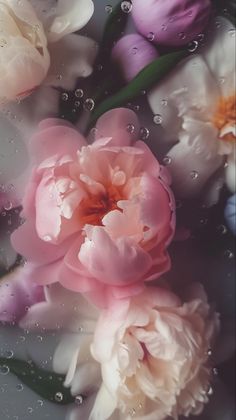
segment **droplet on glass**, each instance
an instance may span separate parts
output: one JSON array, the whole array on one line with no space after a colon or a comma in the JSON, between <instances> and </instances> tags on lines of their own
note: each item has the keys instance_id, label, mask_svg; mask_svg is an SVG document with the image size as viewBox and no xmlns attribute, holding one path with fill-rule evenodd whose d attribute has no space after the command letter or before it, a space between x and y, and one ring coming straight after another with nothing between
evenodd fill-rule
<instances>
[{"instance_id":1,"label":"droplet on glass","mask_svg":"<svg viewBox=\"0 0 236 420\"><path fill-rule=\"evenodd\" d=\"M221 234L226 234L227 233L227 229L225 225L221 224L222 225L217 226L217 231Z\"/></svg>"},{"instance_id":2,"label":"droplet on glass","mask_svg":"<svg viewBox=\"0 0 236 420\"><path fill-rule=\"evenodd\" d=\"M128 124L126 128L128 133L134 133L135 127L133 124Z\"/></svg>"},{"instance_id":3,"label":"droplet on glass","mask_svg":"<svg viewBox=\"0 0 236 420\"><path fill-rule=\"evenodd\" d=\"M191 52L191 53L196 51L199 45L198 41L194 40L188 44L188 51Z\"/></svg>"},{"instance_id":4,"label":"droplet on glass","mask_svg":"<svg viewBox=\"0 0 236 420\"><path fill-rule=\"evenodd\" d=\"M87 98L84 103L84 109L90 112L94 109L95 103L93 99L91 98Z\"/></svg>"},{"instance_id":5,"label":"droplet on glass","mask_svg":"<svg viewBox=\"0 0 236 420\"><path fill-rule=\"evenodd\" d=\"M61 392L57 392L55 395L54 399L56 400L54 401L61 402L63 401L63 394Z\"/></svg>"},{"instance_id":6,"label":"droplet on glass","mask_svg":"<svg viewBox=\"0 0 236 420\"><path fill-rule=\"evenodd\" d=\"M137 47L133 47L132 49L132 53L133 55L137 54L138 50L138 48Z\"/></svg>"},{"instance_id":7,"label":"droplet on glass","mask_svg":"<svg viewBox=\"0 0 236 420\"><path fill-rule=\"evenodd\" d=\"M210 385L207 391L207 395L211 396L212 394L213 396L213 389Z\"/></svg>"},{"instance_id":8,"label":"droplet on glass","mask_svg":"<svg viewBox=\"0 0 236 420\"><path fill-rule=\"evenodd\" d=\"M75 104L74 104L76 108L79 108L81 104L81 102L79 101L75 101Z\"/></svg>"},{"instance_id":9,"label":"droplet on glass","mask_svg":"<svg viewBox=\"0 0 236 420\"><path fill-rule=\"evenodd\" d=\"M82 98L84 94L83 90L81 89L76 89L75 92L75 96L78 98Z\"/></svg>"},{"instance_id":10,"label":"droplet on glass","mask_svg":"<svg viewBox=\"0 0 236 420\"><path fill-rule=\"evenodd\" d=\"M111 14L113 10L113 7L110 5L106 5L105 8L106 13Z\"/></svg>"},{"instance_id":11,"label":"droplet on glass","mask_svg":"<svg viewBox=\"0 0 236 420\"><path fill-rule=\"evenodd\" d=\"M75 403L78 405L82 405L83 403L84 398L83 397L82 395L77 395L75 398Z\"/></svg>"},{"instance_id":12,"label":"droplet on glass","mask_svg":"<svg viewBox=\"0 0 236 420\"><path fill-rule=\"evenodd\" d=\"M5 352L5 356L7 359L11 359L13 357L14 353L12 350L8 350Z\"/></svg>"},{"instance_id":13,"label":"droplet on glass","mask_svg":"<svg viewBox=\"0 0 236 420\"><path fill-rule=\"evenodd\" d=\"M212 355L212 350L210 347L207 352L208 357L211 357Z\"/></svg>"},{"instance_id":14,"label":"droplet on glass","mask_svg":"<svg viewBox=\"0 0 236 420\"><path fill-rule=\"evenodd\" d=\"M125 13L130 13L132 9L132 3L129 1L122 1L121 6L122 11Z\"/></svg>"},{"instance_id":15,"label":"droplet on glass","mask_svg":"<svg viewBox=\"0 0 236 420\"><path fill-rule=\"evenodd\" d=\"M163 107L166 107L168 103L168 100L166 99L162 99L161 104Z\"/></svg>"},{"instance_id":16,"label":"droplet on glass","mask_svg":"<svg viewBox=\"0 0 236 420\"><path fill-rule=\"evenodd\" d=\"M236 30L235 29L231 29L230 28L229 33L231 37L235 37Z\"/></svg>"},{"instance_id":17,"label":"droplet on glass","mask_svg":"<svg viewBox=\"0 0 236 420\"><path fill-rule=\"evenodd\" d=\"M61 94L61 97L63 101L67 101L69 98L69 97L68 93L65 92Z\"/></svg>"},{"instance_id":18,"label":"droplet on glass","mask_svg":"<svg viewBox=\"0 0 236 420\"><path fill-rule=\"evenodd\" d=\"M7 375L8 374L10 370L8 366L4 365L3 365L1 366L0 367L0 374L3 375Z\"/></svg>"},{"instance_id":19,"label":"droplet on glass","mask_svg":"<svg viewBox=\"0 0 236 420\"><path fill-rule=\"evenodd\" d=\"M234 255L232 251L228 249L228 251L227 249L224 253L224 256L229 259L233 259L234 257Z\"/></svg>"},{"instance_id":20,"label":"droplet on glass","mask_svg":"<svg viewBox=\"0 0 236 420\"><path fill-rule=\"evenodd\" d=\"M199 175L197 171L193 171L190 173L190 177L194 180L196 180L197 179Z\"/></svg>"},{"instance_id":21,"label":"droplet on glass","mask_svg":"<svg viewBox=\"0 0 236 420\"><path fill-rule=\"evenodd\" d=\"M163 163L166 167L167 166L171 164L171 157L167 156L166 155L163 159Z\"/></svg>"},{"instance_id":22,"label":"droplet on glass","mask_svg":"<svg viewBox=\"0 0 236 420\"><path fill-rule=\"evenodd\" d=\"M218 374L218 369L214 367L212 370L213 375L217 376Z\"/></svg>"},{"instance_id":23,"label":"droplet on glass","mask_svg":"<svg viewBox=\"0 0 236 420\"><path fill-rule=\"evenodd\" d=\"M140 132L140 136L141 140L147 140L147 137L148 139L150 133L148 129L149 128L143 127L141 127Z\"/></svg>"},{"instance_id":24,"label":"droplet on glass","mask_svg":"<svg viewBox=\"0 0 236 420\"><path fill-rule=\"evenodd\" d=\"M181 40L184 40L186 38L186 34L184 32L180 32L178 35Z\"/></svg>"},{"instance_id":25,"label":"droplet on glass","mask_svg":"<svg viewBox=\"0 0 236 420\"><path fill-rule=\"evenodd\" d=\"M43 238L44 241L46 242L50 242L52 239L53 238L49 235L45 235Z\"/></svg>"},{"instance_id":26,"label":"droplet on glass","mask_svg":"<svg viewBox=\"0 0 236 420\"><path fill-rule=\"evenodd\" d=\"M153 121L156 125L161 125L162 124L162 120L163 120L161 115L160 114L156 114L155 116L154 114Z\"/></svg>"},{"instance_id":27,"label":"droplet on glass","mask_svg":"<svg viewBox=\"0 0 236 420\"><path fill-rule=\"evenodd\" d=\"M155 36L153 32L149 32L147 36L147 39L152 42L154 40Z\"/></svg>"}]
</instances>

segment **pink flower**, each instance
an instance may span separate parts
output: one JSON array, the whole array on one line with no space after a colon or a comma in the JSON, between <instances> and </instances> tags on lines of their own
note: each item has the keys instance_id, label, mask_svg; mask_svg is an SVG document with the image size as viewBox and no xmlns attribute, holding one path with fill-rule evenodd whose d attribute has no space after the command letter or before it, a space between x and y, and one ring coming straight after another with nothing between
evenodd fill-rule
<instances>
[{"instance_id":1,"label":"pink flower","mask_svg":"<svg viewBox=\"0 0 236 420\"><path fill-rule=\"evenodd\" d=\"M127 82L131 81L135 76L149 64L156 59L159 55L155 47L144 38L140 35L136 34L130 34L123 37L117 42L112 51L112 58L115 63L119 66L122 74L124 78Z\"/></svg>"},{"instance_id":2,"label":"pink flower","mask_svg":"<svg viewBox=\"0 0 236 420\"><path fill-rule=\"evenodd\" d=\"M148 38L152 37L153 42L157 44L157 45L172 46L176 47L187 44L190 42L205 30L209 20L212 7L210 0L140 0L133 0L132 15L136 26L138 30L144 37Z\"/></svg>"},{"instance_id":3,"label":"pink flower","mask_svg":"<svg viewBox=\"0 0 236 420\"><path fill-rule=\"evenodd\" d=\"M172 195L169 189L167 174L144 143L138 140L139 124L134 113L124 108L107 112L98 122L95 131L95 142L89 146L83 137L69 125L60 120L51 119L43 121L33 139L31 150L35 164L30 181L26 189L23 205L23 216L27 221L13 233L12 242L16 250L28 260L28 264L34 268L31 280L42 285L59 282L66 288L79 292L88 293L97 305L105 305L107 298L111 295L120 298L139 293L146 282L156 279L170 268L170 260L166 249L172 238L174 231L174 204Z\"/></svg>"},{"instance_id":4,"label":"pink flower","mask_svg":"<svg viewBox=\"0 0 236 420\"><path fill-rule=\"evenodd\" d=\"M214 313L207 302L207 298L203 289L200 285L194 285L191 294L184 304L178 297L165 289L149 288L141 295L128 300L118 301L107 310L103 311L97 325L91 351L94 357L101 365L103 383L97 395L89 420L121 418L125 420L132 418L142 420L163 420L168 417L177 419L181 415L200 414L209 398L212 367L209 358L209 350L212 346L219 328L219 319L218 314Z\"/></svg>"}]
</instances>

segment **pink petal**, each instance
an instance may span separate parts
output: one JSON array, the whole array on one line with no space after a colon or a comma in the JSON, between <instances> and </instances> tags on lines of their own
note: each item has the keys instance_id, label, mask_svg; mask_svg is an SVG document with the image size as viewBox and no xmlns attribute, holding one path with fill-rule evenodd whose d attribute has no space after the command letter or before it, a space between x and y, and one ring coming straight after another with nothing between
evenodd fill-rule
<instances>
[{"instance_id":1,"label":"pink petal","mask_svg":"<svg viewBox=\"0 0 236 420\"><path fill-rule=\"evenodd\" d=\"M152 265L152 261L150 255L144 250L128 238L120 238L115 241L112 240L106 232L104 228L96 226L91 228L90 239L86 238L85 242L82 245L79 254L79 258L81 262L87 269L90 274L102 282L110 285L123 286L129 283L133 283L141 279L148 271Z\"/></svg>"},{"instance_id":2,"label":"pink petal","mask_svg":"<svg viewBox=\"0 0 236 420\"><path fill-rule=\"evenodd\" d=\"M73 239L71 238L56 246L53 244L44 241L39 238L36 232L34 223L31 221L27 221L15 231L14 231L11 237L11 241L14 248L18 253L22 255L31 262L38 264L47 264L60 258L64 256L70 244Z\"/></svg>"},{"instance_id":3,"label":"pink petal","mask_svg":"<svg viewBox=\"0 0 236 420\"><path fill-rule=\"evenodd\" d=\"M75 130L66 125L61 124L56 126L50 126L36 133L33 137L31 143L31 147L33 155L36 156L37 161L40 162L54 155L61 156L69 155L73 157L82 146L86 146L87 144L84 138ZM48 120L46 120L46 127L48 124Z\"/></svg>"},{"instance_id":4,"label":"pink petal","mask_svg":"<svg viewBox=\"0 0 236 420\"><path fill-rule=\"evenodd\" d=\"M8 275L4 277L0 284L0 321L7 322L18 321L27 311L28 307L36 303L45 300L44 295L43 288L35 284L32 279L34 270L34 266L26 264L25 266L17 268L13 272Z\"/></svg>"},{"instance_id":5,"label":"pink petal","mask_svg":"<svg viewBox=\"0 0 236 420\"><path fill-rule=\"evenodd\" d=\"M119 108L117 109L111 110L102 115L99 119L96 126L95 137L95 141L101 138L107 138L112 137L112 140L109 144L109 146L130 146L132 142L138 138L140 127L138 119L136 115L133 111L123 108Z\"/></svg>"}]
</instances>

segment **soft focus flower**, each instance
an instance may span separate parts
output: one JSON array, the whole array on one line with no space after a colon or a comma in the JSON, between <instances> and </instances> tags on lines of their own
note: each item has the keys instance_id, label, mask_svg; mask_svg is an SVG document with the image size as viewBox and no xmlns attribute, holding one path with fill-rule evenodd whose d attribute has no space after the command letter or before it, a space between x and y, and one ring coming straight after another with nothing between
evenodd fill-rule
<instances>
[{"instance_id":1,"label":"soft focus flower","mask_svg":"<svg viewBox=\"0 0 236 420\"><path fill-rule=\"evenodd\" d=\"M112 58L115 64L119 66L122 75L127 82L131 80L145 67L158 57L159 55L155 47L143 37L137 34L130 34L123 37L117 42L112 51Z\"/></svg>"},{"instance_id":2,"label":"soft focus flower","mask_svg":"<svg viewBox=\"0 0 236 420\"><path fill-rule=\"evenodd\" d=\"M0 60L0 91L1 93L0 102L4 102L22 98L28 95L40 85L45 78L48 72L50 64L50 52L48 48L48 42L57 42L66 35L76 31L84 26L92 16L94 7L91 0L64 1L60 0L53 10L50 3L36 6L36 2L28 0L2 0L0 6L0 31L1 35L0 42L1 51Z\"/></svg>"},{"instance_id":3,"label":"soft focus flower","mask_svg":"<svg viewBox=\"0 0 236 420\"><path fill-rule=\"evenodd\" d=\"M154 0L133 0L132 15L133 19L138 30L143 36L150 39L158 45L171 46L177 47L188 43L193 40L204 31L209 20L212 7L210 0Z\"/></svg>"},{"instance_id":4,"label":"soft focus flower","mask_svg":"<svg viewBox=\"0 0 236 420\"><path fill-rule=\"evenodd\" d=\"M230 191L235 192L235 150L236 140L235 123L236 119L235 108L235 29L225 18L218 18L216 27L212 28L206 46L201 50L201 54L190 57L159 85L152 90L149 95L149 102L154 114L161 115L164 138L174 145L167 153L169 162L168 169L172 172L174 189L180 196L187 197L198 194L213 174L220 168L225 168L225 181ZM166 106L162 105L164 100Z\"/></svg>"},{"instance_id":5,"label":"soft focus flower","mask_svg":"<svg viewBox=\"0 0 236 420\"><path fill-rule=\"evenodd\" d=\"M195 285L190 298L185 303L181 303L177 296L164 289L149 288L140 296L118 302L107 310L102 312L96 328L92 350L93 357L102 365L102 375L103 383L99 391L89 420L112 419L117 409L121 412L116 418L128 419L135 418L142 420L164 420L169 416L177 419L179 415L200 414L208 400L208 394L211 388L211 368L208 355L219 327L218 315L211 310L204 292L200 285Z\"/></svg>"},{"instance_id":6,"label":"soft focus flower","mask_svg":"<svg viewBox=\"0 0 236 420\"><path fill-rule=\"evenodd\" d=\"M42 287L36 284L32 284L32 272L30 267L24 267L23 272L21 268L17 268L2 279L0 279L0 322L18 322L27 312L30 306L36 303L44 300L44 292Z\"/></svg>"},{"instance_id":7,"label":"soft focus flower","mask_svg":"<svg viewBox=\"0 0 236 420\"><path fill-rule=\"evenodd\" d=\"M228 200L225 209L225 217L228 225L233 234L236 235L236 194L233 194Z\"/></svg>"},{"instance_id":8,"label":"soft focus flower","mask_svg":"<svg viewBox=\"0 0 236 420\"><path fill-rule=\"evenodd\" d=\"M110 294L119 298L141 292L144 282L156 279L170 268L170 261L167 251L167 247L173 236L175 220L173 198L168 185L169 179L166 172L159 164L147 146L143 142L138 141L139 125L136 115L130 110L116 109L105 114L100 118L94 131L96 139L92 145L88 145L83 137L69 125L65 125L65 121L51 119L43 121L33 139L31 151L35 166L23 200L23 216L27 221L13 233L12 240L14 248L27 259L29 264L34 265L35 271L32 280L40 284L59 282L66 288L80 292L89 293L98 305L104 305Z\"/></svg>"},{"instance_id":9,"label":"soft focus flower","mask_svg":"<svg viewBox=\"0 0 236 420\"><path fill-rule=\"evenodd\" d=\"M79 293L72 292L65 289L59 284L44 287L45 297L45 301L36 303L30 307L24 317L20 320L19 324L21 328L29 330L55 330L64 332L60 339L53 357L53 370L66 376L64 385L70 388L72 395L76 396L81 393L91 392L99 388L101 381L100 365L93 358L91 354L90 349L96 324L99 314L96 308L93 306Z\"/></svg>"}]
</instances>

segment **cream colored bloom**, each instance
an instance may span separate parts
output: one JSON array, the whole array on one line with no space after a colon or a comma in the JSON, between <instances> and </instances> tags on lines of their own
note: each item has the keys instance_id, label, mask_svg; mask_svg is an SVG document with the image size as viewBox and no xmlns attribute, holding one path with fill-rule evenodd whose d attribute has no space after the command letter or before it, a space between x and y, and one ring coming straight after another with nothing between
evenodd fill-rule
<instances>
[{"instance_id":1,"label":"cream colored bloom","mask_svg":"<svg viewBox=\"0 0 236 420\"><path fill-rule=\"evenodd\" d=\"M182 304L176 296L164 289L150 288L142 295L131 300L118 303L101 315L96 328L92 349L93 356L101 364L103 383L99 391L89 420L96 420L117 419L128 420L133 418L141 420L163 420L169 416L175 419L180 415L200 414L208 400L211 378L211 367L209 361L208 350L212 346L214 337L219 327L218 315L212 312L202 288L195 286L196 290L190 300Z\"/></svg>"},{"instance_id":2,"label":"cream colored bloom","mask_svg":"<svg viewBox=\"0 0 236 420\"><path fill-rule=\"evenodd\" d=\"M219 170L224 174L223 179L230 191L235 192L236 188L236 106L235 83L235 28L227 19L218 17L210 29L204 47L196 54L191 56L178 66L174 70L162 83L152 89L148 96L149 103L154 114L160 114L162 121L162 137L167 144L168 168L172 174L174 189L179 196L184 197L195 196L200 193L212 176L219 174Z\"/></svg>"},{"instance_id":3,"label":"cream colored bloom","mask_svg":"<svg viewBox=\"0 0 236 420\"><path fill-rule=\"evenodd\" d=\"M0 0L0 7L0 104L22 98L28 95L40 85L48 73L51 53L49 43L61 40L64 36L76 31L84 26L92 16L94 8L92 0L71 0L54 2L50 1L20 0Z\"/></svg>"}]
</instances>

